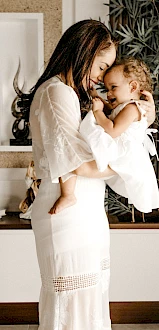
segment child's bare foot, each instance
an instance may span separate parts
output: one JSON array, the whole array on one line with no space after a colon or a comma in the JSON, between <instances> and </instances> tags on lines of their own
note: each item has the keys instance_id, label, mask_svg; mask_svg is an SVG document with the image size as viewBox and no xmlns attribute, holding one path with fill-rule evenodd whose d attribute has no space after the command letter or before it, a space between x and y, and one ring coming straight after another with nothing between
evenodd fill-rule
<instances>
[{"instance_id":1,"label":"child's bare foot","mask_svg":"<svg viewBox=\"0 0 159 330\"><path fill-rule=\"evenodd\" d=\"M72 195L62 196L60 196L53 206L48 213L51 214L56 214L60 212L64 209L73 205L76 203L76 198L73 193Z\"/></svg>"}]
</instances>

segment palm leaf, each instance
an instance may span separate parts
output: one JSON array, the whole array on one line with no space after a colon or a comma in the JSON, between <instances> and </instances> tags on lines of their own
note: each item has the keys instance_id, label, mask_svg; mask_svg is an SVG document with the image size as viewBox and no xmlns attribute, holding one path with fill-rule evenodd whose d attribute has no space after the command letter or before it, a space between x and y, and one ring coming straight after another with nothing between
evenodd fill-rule
<instances>
[{"instance_id":1,"label":"palm leaf","mask_svg":"<svg viewBox=\"0 0 159 330\"><path fill-rule=\"evenodd\" d=\"M130 205L126 205L120 201L121 197L121 196L115 193L110 191L108 194L108 198L106 193L105 202L105 206L106 210L108 207L108 212L113 215L118 214L122 215L128 213L132 213L130 207Z\"/></svg>"}]
</instances>

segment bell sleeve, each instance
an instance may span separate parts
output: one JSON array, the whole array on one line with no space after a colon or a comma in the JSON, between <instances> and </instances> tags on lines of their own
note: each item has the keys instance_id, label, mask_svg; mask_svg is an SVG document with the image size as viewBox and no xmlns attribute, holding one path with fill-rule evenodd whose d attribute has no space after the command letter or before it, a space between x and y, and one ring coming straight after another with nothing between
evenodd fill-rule
<instances>
[{"instance_id":1,"label":"bell sleeve","mask_svg":"<svg viewBox=\"0 0 159 330\"><path fill-rule=\"evenodd\" d=\"M81 134L87 143L89 145L92 152L93 157L96 162L97 167L100 172L103 172L106 168L110 162L116 160L118 156L118 150L117 145L114 139L108 134L107 134L101 126L97 124L96 120L93 114L92 110L88 112L88 113L83 120L80 126L79 130Z\"/></svg>"},{"instance_id":2,"label":"bell sleeve","mask_svg":"<svg viewBox=\"0 0 159 330\"><path fill-rule=\"evenodd\" d=\"M61 177L63 182L65 181L74 174L70 173L77 168L83 163L93 160L93 157L90 148L84 140L79 131L79 127L81 119L79 100L76 94L72 88L60 82L61 83L49 85L42 93L39 114L40 128L44 150L45 164L47 161L47 165L51 178L52 182L58 182L59 177Z\"/></svg>"}]
</instances>

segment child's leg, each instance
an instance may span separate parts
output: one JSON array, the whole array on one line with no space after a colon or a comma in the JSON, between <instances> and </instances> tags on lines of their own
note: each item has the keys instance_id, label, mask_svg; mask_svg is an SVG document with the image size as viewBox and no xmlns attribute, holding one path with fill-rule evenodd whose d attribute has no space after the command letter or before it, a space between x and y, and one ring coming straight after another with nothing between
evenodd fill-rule
<instances>
[{"instance_id":1,"label":"child's leg","mask_svg":"<svg viewBox=\"0 0 159 330\"><path fill-rule=\"evenodd\" d=\"M74 192L76 181L76 176L71 177L71 178L64 182L63 183L60 177L61 196L57 199L57 200L53 206L48 213L50 214L54 214L58 213L63 210L63 209L68 207L71 206L76 203L76 198L74 194Z\"/></svg>"}]
</instances>

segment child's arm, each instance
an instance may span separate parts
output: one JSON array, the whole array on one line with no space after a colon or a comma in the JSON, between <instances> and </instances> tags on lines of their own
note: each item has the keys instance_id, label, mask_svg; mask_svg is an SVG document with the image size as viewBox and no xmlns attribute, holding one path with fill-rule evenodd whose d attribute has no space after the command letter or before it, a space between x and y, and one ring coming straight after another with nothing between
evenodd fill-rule
<instances>
[{"instance_id":1,"label":"child's arm","mask_svg":"<svg viewBox=\"0 0 159 330\"><path fill-rule=\"evenodd\" d=\"M101 109L101 100L100 100L96 98L94 99L93 100L93 112L97 122L100 126L102 126L107 133L114 138L120 135L129 127L131 123L140 119L141 115L135 104L133 103L126 105L123 110L121 110L119 114L115 117L114 121L111 120L107 118L104 114Z\"/></svg>"},{"instance_id":2,"label":"child's arm","mask_svg":"<svg viewBox=\"0 0 159 330\"><path fill-rule=\"evenodd\" d=\"M68 207L71 206L76 203L76 199L74 193L75 186L76 182L76 176L74 176L70 178L66 181L64 182L63 183L60 177L59 179L61 190L61 195L54 204L51 208L49 212L49 214L55 214L63 210L63 209Z\"/></svg>"}]
</instances>

